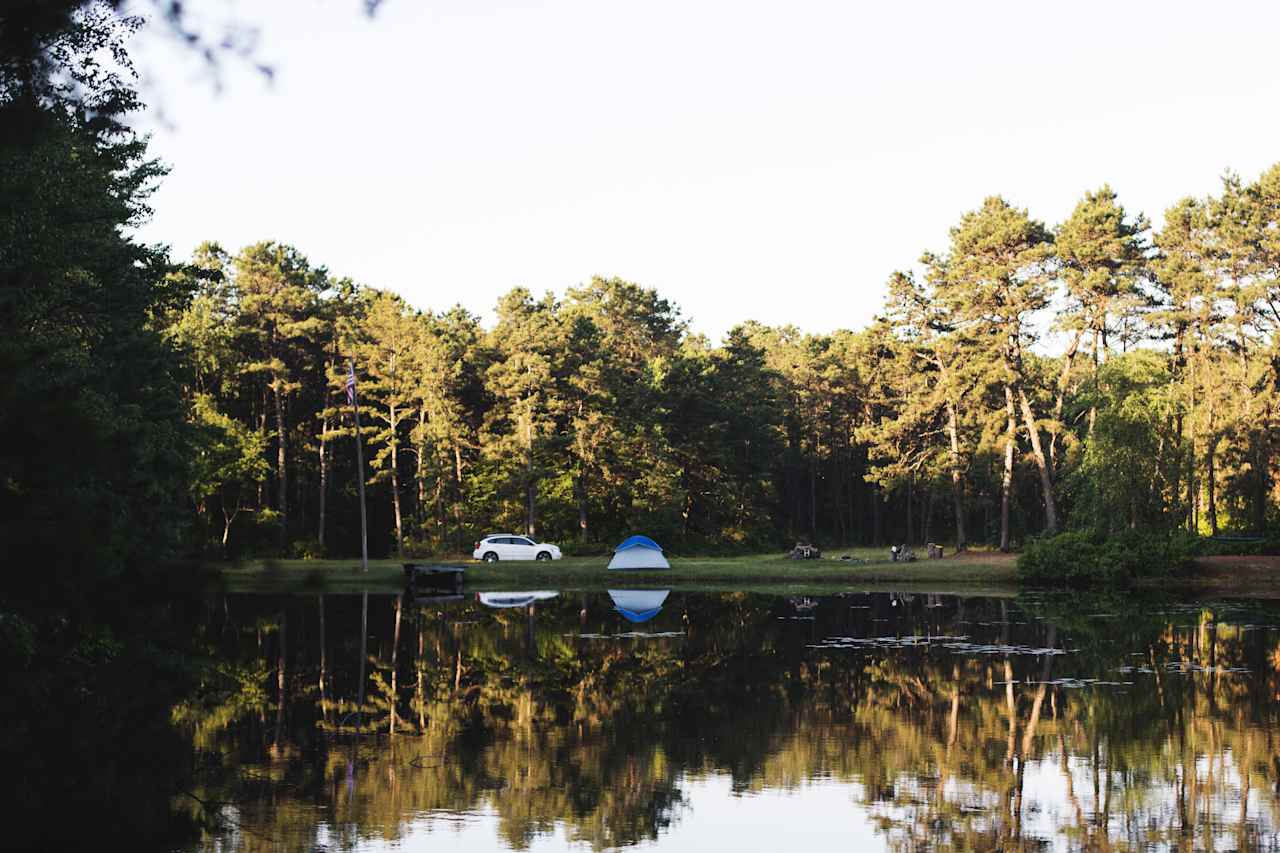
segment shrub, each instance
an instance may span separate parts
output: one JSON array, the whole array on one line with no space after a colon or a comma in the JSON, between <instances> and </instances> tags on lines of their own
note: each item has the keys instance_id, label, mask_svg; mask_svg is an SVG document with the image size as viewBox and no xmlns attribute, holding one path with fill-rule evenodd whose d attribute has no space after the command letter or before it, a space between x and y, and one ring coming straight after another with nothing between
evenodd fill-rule
<instances>
[{"instance_id":1,"label":"shrub","mask_svg":"<svg viewBox=\"0 0 1280 853\"><path fill-rule=\"evenodd\" d=\"M290 550L292 556L297 559L323 559L326 555L326 547L314 539L302 539L294 541L291 545Z\"/></svg>"},{"instance_id":2,"label":"shrub","mask_svg":"<svg viewBox=\"0 0 1280 853\"><path fill-rule=\"evenodd\" d=\"M1104 535L1082 531L1069 532L1052 537L1033 540L1019 557L1017 566L1020 578L1029 583L1040 585L1079 586L1126 585L1135 578L1177 574L1186 571L1198 547L1195 538L1182 533L1169 534L1158 531L1127 530L1116 534Z\"/></svg>"},{"instance_id":3,"label":"shrub","mask_svg":"<svg viewBox=\"0 0 1280 853\"><path fill-rule=\"evenodd\" d=\"M605 556L611 554L614 546L601 542L565 542L560 544L562 555L579 557L590 556Z\"/></svg>"}]
</instances>

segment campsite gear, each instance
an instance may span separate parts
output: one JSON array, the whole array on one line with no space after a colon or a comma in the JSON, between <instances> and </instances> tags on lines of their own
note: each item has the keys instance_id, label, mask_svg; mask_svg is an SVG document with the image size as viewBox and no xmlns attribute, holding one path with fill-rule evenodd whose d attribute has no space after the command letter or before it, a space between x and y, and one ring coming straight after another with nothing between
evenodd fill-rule
<instances>
[{"instance_id":1,"label":"campsite gear","mask_svg":"<svg viewBox=\"0 0 1280 853\"><path fill-rule=\"evenodd\" d=\"M616 570L669 569L670 565L666 559L660 546L650 538L642 535L634 535L623 541L615 550L614 555L609 564L607 569Z\"/></svg>"}]
</instances>

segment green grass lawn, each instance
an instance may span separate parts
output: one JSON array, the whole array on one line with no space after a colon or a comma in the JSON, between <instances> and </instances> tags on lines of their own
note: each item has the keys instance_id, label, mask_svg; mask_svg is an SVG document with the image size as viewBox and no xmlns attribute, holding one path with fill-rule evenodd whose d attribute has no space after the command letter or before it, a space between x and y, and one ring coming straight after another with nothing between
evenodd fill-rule
<instances>
[{"instance_id":1,"label":"green grass lawn","mask_svg":"<svg viewBox=\"0 0 1280 853\"><path fill-rule=\"evenodd\" d=\"M600 588L606 586L644 586L726 588L773 588L777 591L835 585L878 586L895 587L929 585L935 592L946 586L1008 588L1016 584L1014 565L1007 555L974 553L960 559L922 560L911 563L893 563L885 558L885 549L857 548L831 552L836 558L848 553L854 560L824 559L796 561L775 555L726 558L672 558L670 571L607 571L608 557L570 557L555 561L507 561L484 563L468 560L439 560L444 563L466 566L465 590L474 591L547 588L554 589ZM258 560L214 565L229 591L285 591L303 588L332 590L399 587L405 584L401 560L371 560L367 574L359 572L359 560Z\"/></svg>"}]
</instances>

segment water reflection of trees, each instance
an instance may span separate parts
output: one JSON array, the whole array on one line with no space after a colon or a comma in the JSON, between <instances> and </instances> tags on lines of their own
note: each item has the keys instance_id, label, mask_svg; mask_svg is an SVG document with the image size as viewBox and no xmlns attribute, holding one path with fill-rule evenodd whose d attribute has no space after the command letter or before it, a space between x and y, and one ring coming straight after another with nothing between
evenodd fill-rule
<instances>
[{"instance_id":1,"label":"water reflection of trees","mask_svg":"<svg viewBox=\"0 0 1280 853\"><path fill-rule=\"evenodd\" d=\"M524 609L491 611L473 602L403 607L397 644L395 598L370 597L365 702L359 704L359 598L330 597L319 599L234 599L225 618L205 625L213 662L203 690L173 711L200 755L196 815L238 828L238 843L312 847L322 831L333 842L400 837L408 819L443 822L460 811L490 810L506 845L519 849L556 828L598 849L651 839L684 814L688 785L711 774L727 774L740 794L833 780L849 783L857 807L868 810L890 846L903 849L1031 849L1058 835L1078 847L1125 849L1150 845L1248 848L1276 840L1276 633L1248 627L1258 614L1171 612L1126 604L1126 618L1091 615L1079 602L830 597L804 618L783 599L741 595L674 595L652 629L684 632L666 640L583 639L580 634L621 630L602 596L574 593ZM1072 649L1069 655L983 654L932 645L813 649L824 637L967 636L982 642Z\"/></svg>"}]
</instances>

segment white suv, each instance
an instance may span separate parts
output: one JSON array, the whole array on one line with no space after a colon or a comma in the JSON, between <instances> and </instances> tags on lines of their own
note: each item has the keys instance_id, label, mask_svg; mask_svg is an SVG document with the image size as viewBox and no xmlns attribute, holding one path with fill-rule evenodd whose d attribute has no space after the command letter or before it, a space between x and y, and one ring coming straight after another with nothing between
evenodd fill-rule
<instances>
[{"instance_id":1,"label":"white suv","mask_svg":"<svg viewBox=\"0 0 1280 853\"><path fill-rule=\"evenodd\" d=\"M562 554L559 548L553 544L539 543L528 537L511 534L492 534L477 542L473 554L474 559L490 562L501 560L550 560L561 559Z\"/></svg>"}]
</instances>

